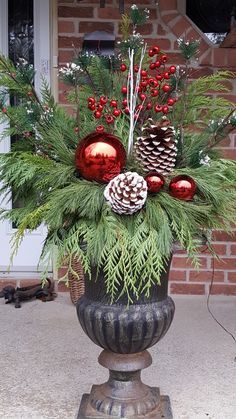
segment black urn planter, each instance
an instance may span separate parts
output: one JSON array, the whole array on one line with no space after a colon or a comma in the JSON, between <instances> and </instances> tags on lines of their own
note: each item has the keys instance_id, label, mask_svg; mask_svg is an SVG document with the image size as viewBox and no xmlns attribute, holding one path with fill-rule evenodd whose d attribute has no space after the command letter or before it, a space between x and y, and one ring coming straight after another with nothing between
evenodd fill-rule
<instances>
[{"instance_id":1,"label":"black urn planter","mask_svg":"<svg viewBox=\"0 0 236 419\"><path fill-rule=\"evenodd\" d=\"M128 305L126 296L122 296L116 303L110 304L105 289L103 272L96 273L96 268L92 274L97 281L92 281L85 278L85 293L79 300L77 304L77 312L80 323L84 331L94 343L103 348L98 360L100 364L109 369L110 373L108 381L104 384L92 386L91 393L83 396L78 415L78 419L103 418L149 419L172 418L170 404L168 396L161 396L158 388L147 386L140 380L141 370L151 365L152 359L147 349L156 344L165 334L169 328L174 315L174 302L168 295L168 277L171 259L161 277L161 285L154 285L148 298L144 296Z\"/></svg>"}]
</instances>

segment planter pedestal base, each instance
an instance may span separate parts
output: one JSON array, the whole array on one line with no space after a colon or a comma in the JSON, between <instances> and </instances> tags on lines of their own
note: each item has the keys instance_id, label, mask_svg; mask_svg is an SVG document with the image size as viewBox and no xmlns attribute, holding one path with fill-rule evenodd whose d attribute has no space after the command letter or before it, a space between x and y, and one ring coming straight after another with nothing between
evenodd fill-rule
<instances>
[{"instance_id":1,"label":"planter pedestal base","mask_svg":"<svg viewBox=\"0 0 236 419\"><path fill-rule=\"evenodd\" d=\"M173 419L169 398L168 396L161 396L158 388L148 386L141 382L141 370L151 365L152 359L148 351L145 351L132 354L122 354L114 353L104 350L100 355L98 360L101 365L109 369L110 372L108 381L100 385L93 385L90 394L84 394L81 403L77 419L108 419L114 418L137 419Z\"/></svg>"}]
</instances>

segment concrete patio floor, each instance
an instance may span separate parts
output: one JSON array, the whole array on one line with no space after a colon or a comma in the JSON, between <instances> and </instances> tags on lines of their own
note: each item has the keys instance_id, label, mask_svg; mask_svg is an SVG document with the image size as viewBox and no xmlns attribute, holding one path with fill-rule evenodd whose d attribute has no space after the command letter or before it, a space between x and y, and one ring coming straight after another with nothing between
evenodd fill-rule
<instances>
[{"instance_id":1,"label":"concrete patio floor","mask_svg":"<svg viewBox=\"0 0 236 419\"><path fill-rule=\"evenodd\" d=\"M82 394L90 391L92 383L101 383L107 379L107 371L96 363L100 348L93 344L82 331L68 293L60 293L55 301L44 303L35 300L22 304L22 309L15 309L13 305L5 305L1 298L0 303L1 334L0 339L0 418L8 419L76 419ZM153 357L153 365L142 373L143 381L148 384L159 386L162 394L168 394L171 399L174 419L236 419L236 346L232 338L225 333L213 320L207 311L206 304L206 297L192 296L173 296L176 306L176 314L171 327L166 336L155 346L150 351ZM218 319L232 332L236 332L236 297L211 297L211 307Z\"/></svg>"}]
</instances>

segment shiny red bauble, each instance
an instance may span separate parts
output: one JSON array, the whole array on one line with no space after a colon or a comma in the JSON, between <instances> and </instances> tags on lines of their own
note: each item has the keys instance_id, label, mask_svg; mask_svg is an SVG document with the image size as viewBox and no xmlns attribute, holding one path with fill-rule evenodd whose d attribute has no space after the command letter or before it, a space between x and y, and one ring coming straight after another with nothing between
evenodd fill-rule
<instances>
[{"instance_id":1,"label":"shiny red bauble","mask_svg":"<svg viewBox=\"0 0 236 419\"><path fill-rule=\"evenodd\" d=\"M171 195L175 198L182 200L188 201L192 199L196 191L196 184L194 180L190 176L186 175L178 175L172 179L169 185L169 191Z\"/></svg>"},{"instance_id":2,"label":"shiny red bauble","mask_svg":"<svg viewBox=\"0 0 236 419\"><path fill-rule=\"evenodd\" d=\"M121 173L125 165L126 159L126 153L124 147L118 138L108 133L101 133L95 132L82 139L76 148L75 159L76 167L80 175L85 179L92 181L96 181L100 183L107 183L116 176Z\"/></svg>"},{"instance_id":3,"label":"shiny red bauble","mask_svg":"<svg viewBox=\"0 0 236 419\"><path fill-rule=\"evenodd\" d=\"M163 187L165 183L164 177L156 172L149 172L145 177L146 183L147 181L148 192L151 193L158 193Z\"/></svg>"}]
</instances>

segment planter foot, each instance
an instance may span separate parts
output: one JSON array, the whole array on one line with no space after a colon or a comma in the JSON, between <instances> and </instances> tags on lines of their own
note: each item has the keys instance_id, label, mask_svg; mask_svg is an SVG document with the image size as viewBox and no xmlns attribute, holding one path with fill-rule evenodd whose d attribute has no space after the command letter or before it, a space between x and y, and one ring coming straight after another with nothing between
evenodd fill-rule
<instances>
[{"instance_id":1,"label":"planter foot","mask_svg":"<svg viewBox=\"0 0 236 419\"><path fill-rule=\"evenodd\" d=\"M169 396L160 396L160 392L158 388L148 386L141 381L141 370L151 365L152 359L148 351L145 351L133 354L120 354L104 351L99 355L99 363L110 370L109 378L107 382L100 385L93 385L90 394L84 394L81 403L79 413L77 419L109 419L113 418L136 419L173 419L170 404Z\"/></svg>"}]
</instances>

